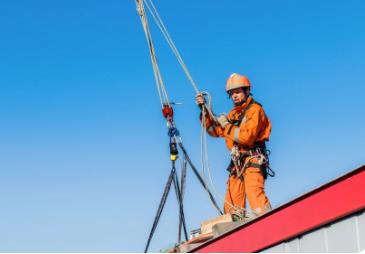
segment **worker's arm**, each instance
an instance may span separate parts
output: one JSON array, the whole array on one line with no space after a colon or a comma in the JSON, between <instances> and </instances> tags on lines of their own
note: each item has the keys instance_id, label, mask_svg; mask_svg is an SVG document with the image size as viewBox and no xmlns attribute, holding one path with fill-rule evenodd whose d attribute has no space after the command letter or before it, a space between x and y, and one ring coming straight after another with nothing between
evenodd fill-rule
<instances>
[{"instance_id":1,"label":"worker's arm","mask_svg":"<svg viewBox=\"0 0 365 254\"><path fill-rule=\"evenodd\" d=\"M202 114L200 114L200 119L201 121L205 121L205 125L207 133L211 136L216 137L224 137L224 129L218 124L209 116L207 112L206 111L205 118L206 119L202 119Z\"/></svg>"},{"instance_id":2,"label":"worker's arm","mask_svg":"<svg viewBox=\"0 0 365 254\"><path fill-rule=\"evenodd\" d=\"M200 115L200 120L202 123L203 124L204 123L207 133L211 136L216 137L224 137L224 128L223 128L217 123L216 123L208 113L206 109L205 112L204 119L202 119L202 112ZM206 107L205 102L205 100L203 94L199 93L201 94L197 94L196 99L196 104L201 108L199 109L203 109L203 107Z\"/></svg>"}]
</instances>

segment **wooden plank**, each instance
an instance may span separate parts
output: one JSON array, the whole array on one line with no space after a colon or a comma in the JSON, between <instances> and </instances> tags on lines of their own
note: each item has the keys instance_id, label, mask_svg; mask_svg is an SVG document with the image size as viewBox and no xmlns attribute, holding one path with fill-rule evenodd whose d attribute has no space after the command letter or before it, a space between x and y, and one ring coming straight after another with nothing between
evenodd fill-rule
<instances>
[{"instance_id":1,"label":"wooden plank","mask_svg":"<svg viewBox=\"0 0 365 254\"><path fill-rule=\"evenodd\" d=\"M204 220L201 224L201 233L204 234L208 233L212 233L212 230L213 226L219 223L233 222L231 214L227 213L227 214L222 215L212 219L205 221Z\"/></svg>"}]
</instances>

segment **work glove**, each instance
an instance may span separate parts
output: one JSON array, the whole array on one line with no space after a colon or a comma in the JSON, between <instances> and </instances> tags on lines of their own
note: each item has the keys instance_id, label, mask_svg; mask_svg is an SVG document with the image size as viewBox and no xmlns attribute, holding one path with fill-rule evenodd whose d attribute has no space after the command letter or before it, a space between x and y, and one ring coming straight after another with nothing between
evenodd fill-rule
<instances>
[{"instance_id":1,"label":"work glove","mask_svg":"<svg viewBox=\"0 0 365 254\"><path fill-rule=\"evenodd\" d=\"M222 128L225 128L227 124L229 124L228 118L227 118L226 114L222 114L220 115L216 118L216 119L219 124Z\"/></svg>"},{"instance_id":2,"label":"work glove","mask_svg":"<svg viewBox=\"0 0 365 254\"><path fill-rule=\"evenodd\" d=\"M200 93L198 95L197 93L195 100L196 98L196 104L200 107L201 107L205 104L205 100L203 95Z\"/></svg>"}]
</instances>

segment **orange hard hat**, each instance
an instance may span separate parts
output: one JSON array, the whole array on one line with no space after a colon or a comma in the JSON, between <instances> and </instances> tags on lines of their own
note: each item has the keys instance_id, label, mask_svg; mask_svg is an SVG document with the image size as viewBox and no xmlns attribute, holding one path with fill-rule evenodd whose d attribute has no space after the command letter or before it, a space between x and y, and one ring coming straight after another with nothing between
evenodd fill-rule
<instances>
[{"instance_id":1,"label":"orange hard hat","mask_svg":"<svg viewBox=\"0 0 365 254\"><path fill-rule=\"evenodd\" d=\"M233 89L240 88L249 87L250 89L251 85L251 84L248 78L245 76L236 73L232 73L234 74L231 74L226 83L226 90L227 92Z\"/></svg>"}]
</instances>

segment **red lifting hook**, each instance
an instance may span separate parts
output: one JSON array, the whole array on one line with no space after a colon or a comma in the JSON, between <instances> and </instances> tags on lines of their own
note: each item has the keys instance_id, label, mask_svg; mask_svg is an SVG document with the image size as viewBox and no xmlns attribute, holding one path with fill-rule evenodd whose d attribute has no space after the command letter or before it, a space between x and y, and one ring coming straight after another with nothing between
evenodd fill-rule
<instances>
[{"instance_id":1,"label":"red lifting hook","mask_svg":"<svg viewBox=\"0 0 365 254\"><path fill-rule=\"evenodd\" d=\"M173 120L173 109L170 105L166 104L164 106L163 104L162 112L164 117L169 121Z\"/></svg>"}]
</instances>

